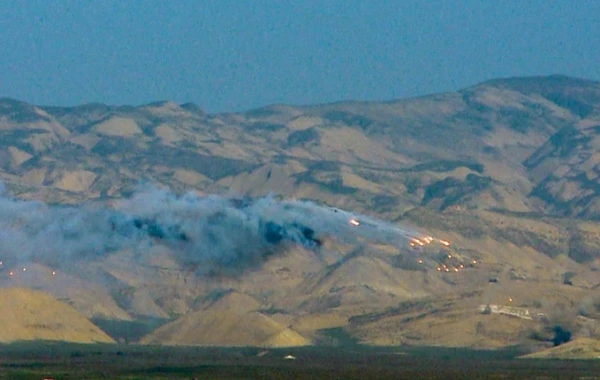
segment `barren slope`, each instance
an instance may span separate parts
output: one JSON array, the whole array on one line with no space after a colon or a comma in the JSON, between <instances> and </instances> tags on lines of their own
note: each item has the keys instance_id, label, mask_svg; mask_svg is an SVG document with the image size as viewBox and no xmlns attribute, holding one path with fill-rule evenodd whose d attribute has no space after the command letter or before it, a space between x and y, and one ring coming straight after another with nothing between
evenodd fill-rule
<instances>
[{"instance_id":1,"label":"barren slope","mask_svg":"<svg viewBox=\"0 0 600 380\"><path fill-rule=\"evenodd\" d=\"M284 324L280 323L258 311L259 303L255 300L248 296L234 292L226 295L209 307L188 314L171 323L164 325L142 339L142 343L148 344L187 345L247 346L284 347L309 345L310 341Z\"/></svg>"},{"instance_id":2,"label":"barren slope","mask_svg":"<svg viewBox=\"0 0 600 380\"><path fill-rule=\"evenodd\" d=\"M69 305L58 301L46 293L20 288L1 288L0 293L0 305L2 305L2 323L0 329L0 342L5 343L26 340L52 340L83 343L114 343L114 340L107 335Z\"/></svg>"},{"instance_id":3,"label":"barren slope","mask_svg":"<svg viewBox=\"0 0 600 380\"><path fill-rule=\"evenodd\" d=\"M204 114L196 105L167 102L120 107L92 104L68 108L36 106L9 99L0 99L0 177L18 197L71 204L88 200L111 202L131 193L141 179L163 183L178 192L193 189L200 192L260 196L271 192L288 197L307 198L401 223L452 243L450 247L421 249L387 246L344 247L329 241L319 254L299 249L271 258L262 267L236 278L201 278L175 260L173 249L158 245L141 259L125 251L97 258L71 272L48 278L49 264L9 277L7 271L20 269L0 265L0 283L42 288L68 301L84 315L128 321L147 318L172 321L146 338L145 342L177 344L306 344L322 338L324 328L343 327L361 341L380 344L417 343L456 345L497 346L528 340L521 323L503 315L482 315L477 312L480 303L507 303L507 296L532 307L535 298L546 303L533 309L542 312L573 296L566 306L571 323L577 317L600 318L593 294L600 285L600 228L594 221L598 218L597 131L600 124L600 83L561 76L497 79L455 92L388 102L346 102L306 107L271 106L236 114ZM216 296L233 292L243 298L261 301L243 313L225 313L213 301ZM438 313L422 312L418 318L393 309L411 300L421 300L435 310L447 300L449 309ZM534 330L546 326L541 322L526 322ZM495 291L489 289L491 278L499 280Z\"/></svg>"}]
</instances>

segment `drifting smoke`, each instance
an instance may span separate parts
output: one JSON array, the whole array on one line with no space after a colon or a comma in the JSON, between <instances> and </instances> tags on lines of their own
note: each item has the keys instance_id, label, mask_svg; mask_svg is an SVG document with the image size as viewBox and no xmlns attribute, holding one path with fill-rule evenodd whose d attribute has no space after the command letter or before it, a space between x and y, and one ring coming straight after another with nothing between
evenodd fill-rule
<instances>
[{"instance_id":1,"label":"drifting smoke","mask_svg":"<svg viewBox=\"0 0 600 380\"><path fill-rule=\"evenodd\" d=\"M124 200L115 209L86 203L79 206L55 206L36 201L19 200L7 195L0 182L0 252L5 263L17 264L21 262L51 262L60 267L81 260L88 260L128 248L141 256L160 240L161 244L172 245L180 263L194 266L199 272L208 272L215 268L241 270L258 265L269 255L276 254L290 244L299 244L317 250L321 237L329 236L345 243L358 243L362 238L400 245L418 234L378 220L309 202L293 201L279 201L272 197L249 200L235 200L217 196L200 197L192 192L179 196L167 190L151 187L137 193L131 198Z\"/></svg>"}]
</instances>

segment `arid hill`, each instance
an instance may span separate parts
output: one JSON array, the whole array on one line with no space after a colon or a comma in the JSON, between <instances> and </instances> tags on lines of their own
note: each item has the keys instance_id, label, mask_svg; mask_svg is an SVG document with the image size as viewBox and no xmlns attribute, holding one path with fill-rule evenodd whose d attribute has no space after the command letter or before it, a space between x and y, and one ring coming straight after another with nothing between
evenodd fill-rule
<instances>
[{"instance_id":1,"label":"arid hill","mask_svg":"<svg viewBox=\"0 0 600 380\"><path fill-rule=\"evenodd\" d=\"M543 332L555 324L569 325L575 337L597 331L576 323L577 317L600 320L600 301L596 294L600 285L599 168L596 137L600 124L600 83L559 75L491 80L459 91L388 102L346 102L309 106L274 105L241 113L206 114L196 105L161 102L138 106L83 105L74 107L47 107L4 98L0 100L0 176L10 192L23 199L40 199L53 203L105 202L109 204L132 193L141 181L159 182L179 193L193 189L199 193L258 196L268 194L307 199L399 223L451 242L449 247L415 249L378 245L351 247L329 241L319 253L298 248L270 258L263 266L236 277L199 277L173 259L173 249L158 245L142 259L124 251L93 259L70 273L58 273L73 286L62 286L33 270L7 277L10 268L0 267L0 284L19 283L42 288L67 301L89 318L133 324L152 320L153 326L166 323L141 341L174 344L218 344L220 337L232 337L243 322L214 307L214 296L231 293L256 300L261 306L245 313L244 339L223 339L222 344L265 344L279 331L284 342L321 344L349 340L373 344L430 344L496 347L528 341L548 342L552 337ZM521 308L544 318L526 321L506 314L481 313L481 304ZM29 263L45 274L51 263Z\"/></svg>"},{"instance_id":2,"label":"arid hill","mask_svg":"<svg viewBox=\"0 0 600 380\"><path fill-rule=\"evenodd\" d=\"M252 297L235 292L231 292L216 300L206 307L194 312L189 313L173 322L162 326L143 339L142 343L151 343L182 345L212 345L285 347L310 345L310 341L291 329L281 322L260 312L260 304Z\"/></svg>"},{"instance_id":3,"label":"arid hill","mask_svg":"<svg viewBox=\"0 0 600 380\"><path fill-rule=\"evenodd\" d=\"M63 341L81 343L114 343L113 339L107 335L72 307L57 300L47 293L23 288L0 288L0 302L2 313L2 323L0 329L0 343L6 343L20 341L42 340L55 341Z\"/></svg>"},{"instance_id":4,"label":"arid hill","mask_svg":"<svg viewBox=\"0 0 600 380\"><path fill-rule=\"evenodd\" d=\"M581 338L562 345L531 354L526 355L521 358L526 359L574 359L578 360L585 359L590 359L595 360L600 359L600 341L596 339L585 338Z\"/></svg>"}]
</instances>

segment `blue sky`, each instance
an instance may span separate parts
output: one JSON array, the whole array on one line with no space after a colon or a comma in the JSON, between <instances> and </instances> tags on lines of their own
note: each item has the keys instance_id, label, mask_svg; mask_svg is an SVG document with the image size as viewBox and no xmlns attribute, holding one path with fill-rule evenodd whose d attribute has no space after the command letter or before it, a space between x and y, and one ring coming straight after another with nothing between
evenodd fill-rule
<instances>
[{"instance_id":1,"label":"blue sky","mask_svg":"<svg viewBox=\"0 0 600 380\"><path fill-rule=\"evenodd\" d=\"M388 0L323 0L319 1L231 0L128 0L0 0L0 95L43 105L73 105L91 102L134 105L161 100L197 103L209 112L239 111L275 103L311 104L344 100L387 100L455 90L492 78L514 76L560 74L600 80L600 1L596 0L447 0L394 1Z\"/></svg>"}]
</instances>

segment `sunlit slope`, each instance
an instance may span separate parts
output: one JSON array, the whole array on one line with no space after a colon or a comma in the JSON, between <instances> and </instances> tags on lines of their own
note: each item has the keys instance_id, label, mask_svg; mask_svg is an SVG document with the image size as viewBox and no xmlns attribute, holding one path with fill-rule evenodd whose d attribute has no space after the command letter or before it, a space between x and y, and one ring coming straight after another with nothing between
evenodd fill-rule
<instances>
[{"instance_id":1,"label":"sunlit slope","mask_svg":"<svg viewBox=\"0 0 600 380\"><path fill-rule=\"evenodd\" d=\"M329 237L320 252L292 248L268 259L263 265L234 278L224 276L200 277L176 260L177 248L157 243L140 257L125 251L97 257L66 273L48 276L52 268L31 264L27 272L9 278L6 266L0 269L0 284L40 288L69 303L85 316L131 322L150 318L170 322L145 338L146 343L186 344L299 345L329 341L325 329L341 328L354 339L372 344L432 344L495 347L532 340L532 332L547 327L542 321L515 320L503 314L481 315L480 304L522 307L536 313L565 309L570 324L579 318L600 319L594 295L600 285L600 227L596 224L598 191L597 134L600 123L600 83L561 76L496 79L454 92L388 102L349 102L301 107L277 105L240 113L206 114L195 105L161 102L138 106L85 105L67 108L37 106L9 99L0 99L0 177L17 197L58 203L105 202L112 204L131 193L141 181L159 182L177 191L259 196L270 193L286 197L306 198L385 219L452 242L450 246L420 250L405 246L367 244L349 247ZM394 309L411 301L426 302L423 311ZM219 309L214 297L232 294L228 309ZM584 336L586 329L572 327L575 336Z\"/></svg>"},{"instance_id":2,"label":"sunlit slope","mask_svg":"<svg viewBox=\"0 0 600 380\"><path fill-rule=\"evenodd\" d=\"M0 303L2 311L2 323L0 329L0 342L4 343L28 340L47 340L83 343L115 343L112 339L72 307L57 300L47 293L19 288L1 288L0 293Z\"/></svg>"},{"instance_id":3,"label":"sunlit slope","mask_svg":"<svg viewBox=\"0 0 600 380\"><path fill-rule=\"evenodd\" d=\"M257 195L273 192L285 195L317 199L390 217L418 204L438 211L455 205L483 209L491 207L521 212L538 211L565 212L565 207L575 209L569 214L594 215L594 139L589 137L599 123L598 83L558 76L489 81L457 92L389 102L349 102L305 107L273 106L236 114L205 114L194 106L163 102L136 107L118 107L95 104L66 108L36 106L8 99L0 100L1 176L24 197L39 197L60 202L107 197L119 197L128 192L143 178L160 182L180 191L191 188L213 192L232 192ZM570 172L566 178L555 170L568 170L555 162L567 159ZM580 173L587 173L584 183Z\"/></svg>"},{"instance_id":4,"label":"sunlit slope","mask_svg":"<svg viewBox=\"0 0 600 380\"><path fill-rule=\"evenodd\" d=\"M142 343L150 344L185 345L251 346L284 347L309 345L310 341L285 325L260 312L259 308L260 304L249 296L234 292L226 295L212 304L200 310L185 315L174 322L164 325L143 339Z\"/></svg>"}]
</instances>

